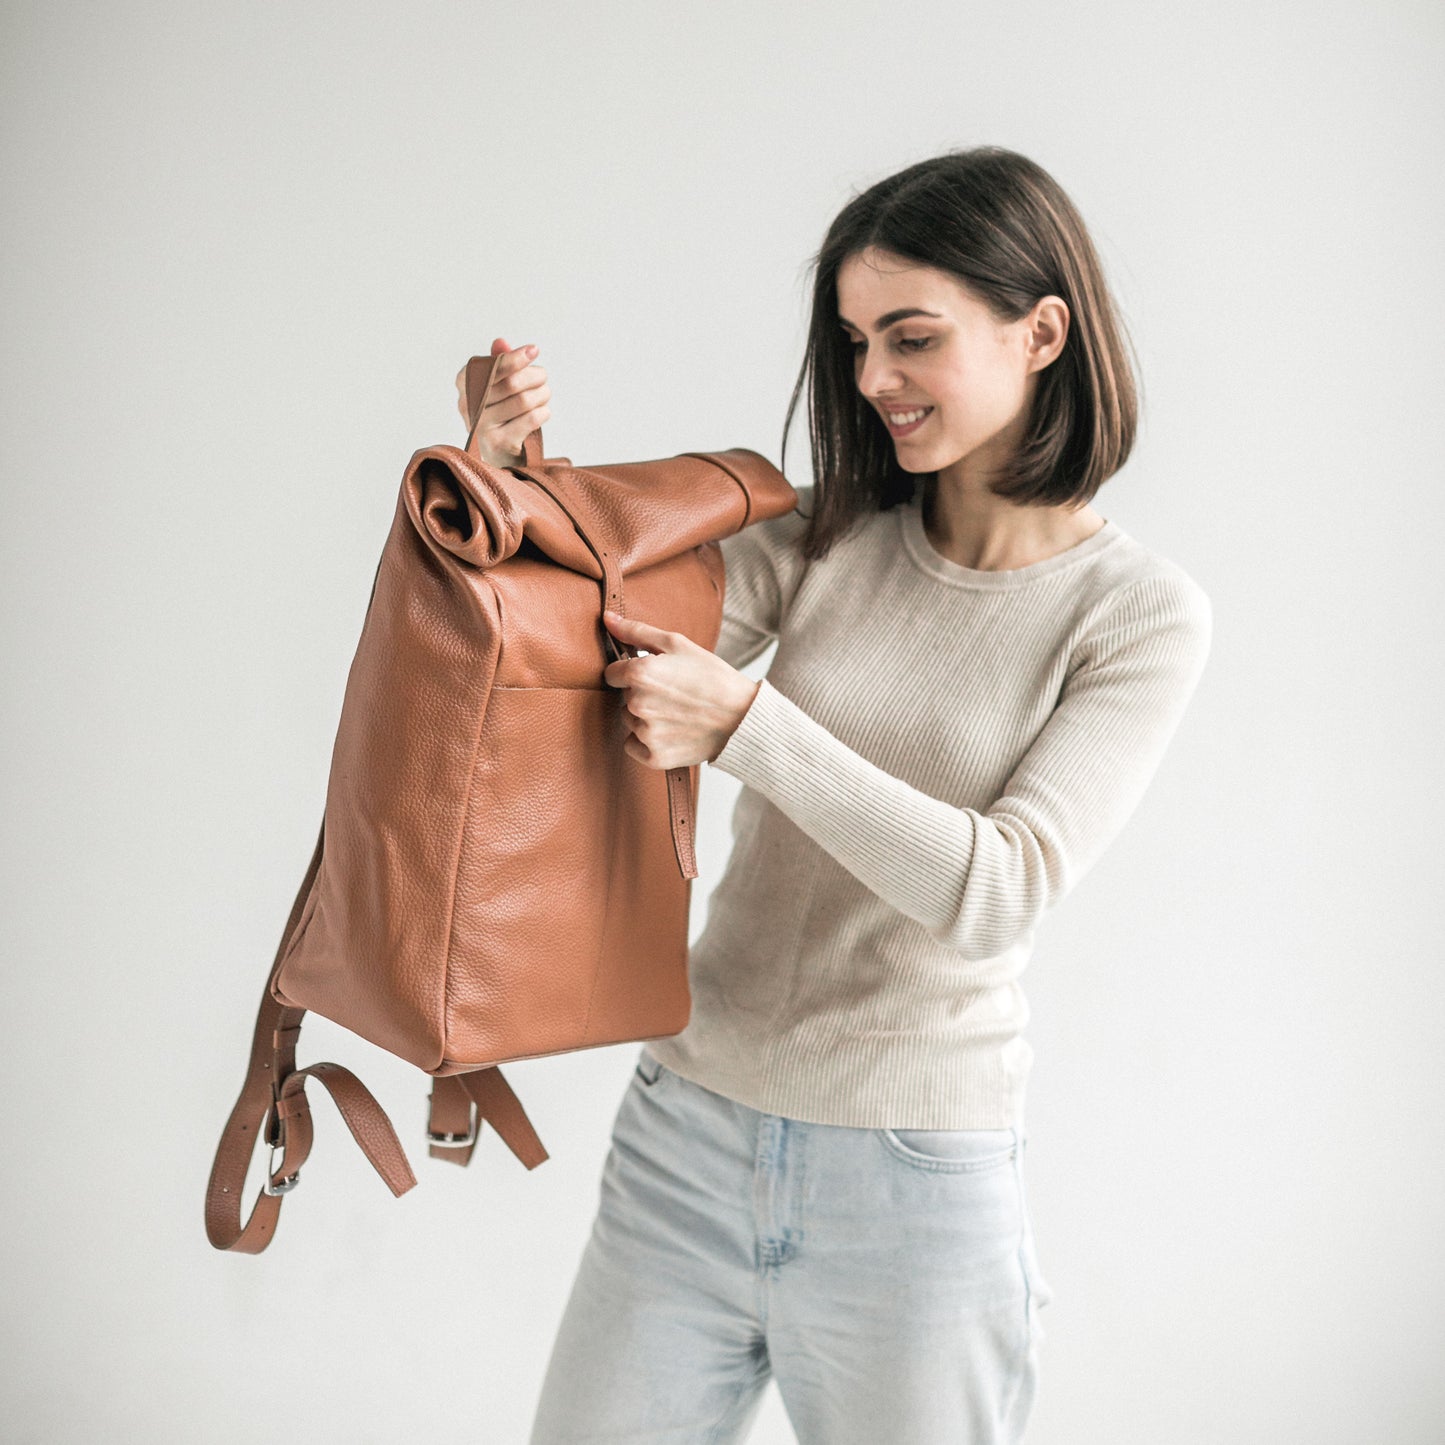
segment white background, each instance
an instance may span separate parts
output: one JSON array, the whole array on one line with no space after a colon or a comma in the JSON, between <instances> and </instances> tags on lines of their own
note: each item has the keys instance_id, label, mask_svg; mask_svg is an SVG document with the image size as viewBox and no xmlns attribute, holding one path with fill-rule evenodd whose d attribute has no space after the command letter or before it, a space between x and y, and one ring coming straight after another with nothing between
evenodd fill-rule
<instances>
[{"instance_id":1,"label":"white background","mask_svg":"<svg viewBox=\"0 0 1445 1445\"><path fill-rule=\"evenodd\" d=\"M314 1154L265 1255L217 1254L202 1232L203 1191L220 1130L240 1085L259 992L315 838L342 689L405 462L418 446L463 439L451 379L495 335L539 343L555 396L546 448L585 465L747 445L774 459L804 335L808 259L851 194L917 158L985 141L1026 152L1057 176L1089 222L1142 358L1145 414L1138 449L1094 505L1200 580L1216 609L1211 663L1149 795L1101 864L1044 925L1025 982L1033 1008L1029 1180L1041 1265L1052 1287L1034 1445L1425 1445L1445 1421L1445 995L1439 837L1442 772L1442 12L1437 5L558 4L4 4L0 68L3 721L3 1437L9 1442L523 1441L553 1334L591 1219L611 1122L637 1053L632 1044L507 1068L552 1157L529 1174L489 1131L465 1172L425 1158L424 1074L310 1015L301 1056L352 1065L388 1107L422 1183L393 1200L323 1100ZM696 930L726 854L735 780L705 768ZM772 1387L751 1440L793 1439ZM787 451L791 479L809 481L802 417Z\"/></svg>"}]
</instances>

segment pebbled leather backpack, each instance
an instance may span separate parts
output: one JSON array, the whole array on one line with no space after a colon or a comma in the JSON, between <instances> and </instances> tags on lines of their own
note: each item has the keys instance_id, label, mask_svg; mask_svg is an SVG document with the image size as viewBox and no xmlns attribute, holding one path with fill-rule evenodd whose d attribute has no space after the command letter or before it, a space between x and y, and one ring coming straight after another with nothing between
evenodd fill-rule
<instances>
[{"instance_id":1,"label":"pebbled leather backpack","mask_svg":"<svg viewBox=\"0 0 1445 1445\"><path fill-rule=\"evenodd\" d=\"M389 1119L354 1073L332 1062L295 1067L303 1015L318 1012L430 1074L429 1156L467 1165L484 1119L529 1170L549 1157L498 1064L679 1033L688 1023L687 936L699 765L659 772L624 752L623 695L600 676L609 661L633 654L601 622L607 606L715 647L726 579L718 540L795 507L795 491L761 454L741 448L586 468L543 456L540 428L527 437L522 464L500 469L480 460L475 436L494 358L470 358L463 387L471 426L465 447L430 445L409 459L345 688L319 834L262 994L245 1082L222 1134L206 1191L205 1226L213 1247L256 1254L266 1247L313 1142L306 1079L322 1082L370 1162L398 1197L417 1182ZM258 1138L272 1151L261 1191L243 1225L241 1193Z\"/></svg>"}]
</instances>

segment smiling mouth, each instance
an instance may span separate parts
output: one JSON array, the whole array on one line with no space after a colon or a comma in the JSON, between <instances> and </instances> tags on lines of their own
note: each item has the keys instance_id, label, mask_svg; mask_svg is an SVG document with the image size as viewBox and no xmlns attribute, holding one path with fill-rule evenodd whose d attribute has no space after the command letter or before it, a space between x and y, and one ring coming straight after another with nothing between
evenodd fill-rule
<instances>
[{"instance_id":1,"label":"smiling mouth","mask_svg":"<svg viewBox=\"0 0 1445 1445\"><path fill-rule=\"evenodd\" d=\"M912 433L935 409L930 406L912 408L899 411L884 409L882 413L890 433L896 438Z\"/></svg>"}]
</instances>

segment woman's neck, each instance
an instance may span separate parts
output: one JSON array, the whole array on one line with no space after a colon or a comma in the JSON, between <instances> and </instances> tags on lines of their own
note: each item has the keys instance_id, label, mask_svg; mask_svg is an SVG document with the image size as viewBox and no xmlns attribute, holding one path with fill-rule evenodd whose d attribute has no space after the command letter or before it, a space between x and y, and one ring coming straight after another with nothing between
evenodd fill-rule
<instances>
[{"instance_id":1,"label":"woman's neck","mask_svg":"<svg viewBox=\"0 0 1445 1445\"><path fill-rule=\"evenodd\" d=\"M1060 506L1022 506L991 494L963 493L930 480L923 485L921 505L925 533L937 553L962 566L981 571L1013 570L1045 560L1076 545L1104 527L1107 519L1088 505L1076 510Z\"/></svg>"}]
</instances>

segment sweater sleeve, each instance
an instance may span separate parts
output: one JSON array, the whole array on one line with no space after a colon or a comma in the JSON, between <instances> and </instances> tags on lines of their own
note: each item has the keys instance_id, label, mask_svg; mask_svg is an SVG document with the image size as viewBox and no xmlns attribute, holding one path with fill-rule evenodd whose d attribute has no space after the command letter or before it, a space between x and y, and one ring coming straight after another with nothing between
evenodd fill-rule
<instances>
[{"instance_id":1,"label":"sweater sleeve","mask_svg":"<svg viewBox=\"0 0 1445 1445\"><path fill-rule=\"evenodd\" d=\"M1145 793L1202 673L1212 637L1212 609L1206 592L1182 572L1129 583L1077 648L1058 703L987 812L952 805L911 786L853 751L766 680L713 764L760 792L868 888L971 961L995 959L1031 930L1042 913L1063 898L1119 832Z\"/></svg>"},{"instance_id":2,"label":"sweater sleeve","mask_svg":"<svg viewBox=\"0 0 1445 1445\"><path fill-rule=\"evenodd\" d=\"M724 564L724 592L721 627L715 653L734 667L742 667L760 655L777 636L807 565L796 546L812 512L813 487L796 487L799 502L794 511L744 527L741 531L721 540L720 549Z\"/></svg>"}]
</instances>

